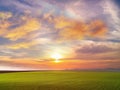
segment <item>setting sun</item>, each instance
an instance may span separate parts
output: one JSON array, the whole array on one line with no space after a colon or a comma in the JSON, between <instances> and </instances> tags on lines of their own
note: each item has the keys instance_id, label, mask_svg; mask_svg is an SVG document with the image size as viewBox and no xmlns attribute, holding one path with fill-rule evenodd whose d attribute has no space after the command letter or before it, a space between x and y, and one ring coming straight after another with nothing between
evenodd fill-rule
<instances>
[{"instance_id":1,"label":"setting sun","mask_svg":"<svg viewBox=\"0 0 120 90\"><path fill-rule=\"evenodd\" d=\"M54 60L55 59L56 64L57 63L61 61L59 59L63 58L62 57L62 55L57 53L55 53L51 56Z\"/></svg>"}]
</instances>

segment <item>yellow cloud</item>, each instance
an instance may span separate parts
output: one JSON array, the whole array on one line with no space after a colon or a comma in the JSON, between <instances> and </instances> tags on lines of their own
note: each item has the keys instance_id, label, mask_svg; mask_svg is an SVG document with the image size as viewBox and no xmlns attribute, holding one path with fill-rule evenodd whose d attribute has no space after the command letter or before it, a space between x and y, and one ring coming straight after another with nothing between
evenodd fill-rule
<instances>
[{"instance_id":1,"label":"yellow cloud","mask_svg":"<svg viewBox=\"0 0 120 90\"><path fill-rule=\"evenodd\" d=\"M13 49L17 50L18 49L25 48L25 49L29 48L33 46L35 46L39 44L45 44L49 42L51 42L51 40L47 38L38 38L34 39L28 42L22 42L10 44L5 46L5 47L9 49Z\"/></svg>"},{"instance_id":2,"label":"yellow cloud","mask_svg":"<svg viewBox=\"0 0 120 90\"><path fill-rule=\"evenodd\" d=\"M8 60L9 61L10 60L10 56L0 56L0 60L1 58L0 62L2 60Z\"/></svg>"},{"instance_id":3,"label":"yellow cloud","mask_svg":"<svg viewBox=\"0 0 120 90\"><path fill-rule=\"evenodd\" d=\"M7 19L13 16L12 15L12 14L8 12L0 12L0 36L5 37L3 38L7 38L13 41L23 38L29 34L29 33L34 31L40 29L41 25L40 21L35 18L25 15L20 17L19 19L18 17L18 21L16 21L12 22ZM19 25L17 27L11 28L11 27L15 25Z\"/></svg>"},{"instance_id":4,"label":"yellow cloud","mask_svg":"<svg viewBox=\"0 0 120 90\"><path fill-rule=\"evenodd\" d=\"M12 13L10 12L0 12L0 19L7 19L12 17Z\"/></svg>"},{"instance_id":5,"label":"yellow cloud","mask_svg":"<svg viewBox=\"0 0 120 90\"><path fill-rule=\"evenodd\" d=\"M61 16L62 17L55 18L54 21L55 24L55 28L60 29L62 29L68 26L72 26L70 25L74 23L73 22L66 18Z\"/></svg>"},{"instance_id":6,"label":"yellow cloud","mask_svg":"<svg viewBox=\"0 0 120 90\"><path fill-rule=\"evenodd\" d=\"M14 44L7 46L6 47L10 49L18 49L25 48L29 48L37 44L38 42L33 41L31 42L23 42Z\"/></svg>"},{"instance_id":7,"label":"yellow cloud","mask_svg":"<svg viewBox=\"0 0 120 90\"><path fill-rule=\"evenodd\" d=\"M33 18L29 19L28 17L28 19L23 25L19 26L18 27L13 29L13 30L8 31L8 33L3 37L8 38L9 38L9 39L14 41L22 38L27 35L27 34L31 32L39 29L41 25L40 24L38 20Z\"/></svg>"}]
</instances>

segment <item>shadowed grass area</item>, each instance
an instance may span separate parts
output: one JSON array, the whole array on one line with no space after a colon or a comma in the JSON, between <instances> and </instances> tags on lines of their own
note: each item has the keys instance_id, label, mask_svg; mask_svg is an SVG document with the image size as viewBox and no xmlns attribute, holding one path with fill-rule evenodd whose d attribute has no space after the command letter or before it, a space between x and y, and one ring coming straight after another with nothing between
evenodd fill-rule
<instances>
[{"instance_id":1,"label":"shadowed grass area","mask_svg":"<svg viewBox=\"0 0 120 90\"><path fill-rule=\"evenodd\" d=\"M87 72L69 71L42 71L40 72L24 72L6 73L0 74L0 90L120 90L120 72Z\"/></svg>"}]
</instances>

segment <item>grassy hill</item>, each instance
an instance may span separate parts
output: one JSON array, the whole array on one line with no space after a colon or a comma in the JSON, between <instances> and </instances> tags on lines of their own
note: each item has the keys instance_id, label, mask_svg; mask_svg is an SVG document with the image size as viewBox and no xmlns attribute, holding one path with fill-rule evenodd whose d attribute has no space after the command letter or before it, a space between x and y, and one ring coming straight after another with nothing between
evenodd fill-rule
<instances>
[{"instance_id":1,"label":"grassy hill","mask_svg":"<svg viewBox=\"0 0 120 90\"><path fill-rule=\"evenodd\" d=\"M21 72L5 73L1 73L0 76L0 90L120 90L120 72L93 72L85 71L87 72L73 71L42 71L38 72Z\"/></svg>"}]
</instances>

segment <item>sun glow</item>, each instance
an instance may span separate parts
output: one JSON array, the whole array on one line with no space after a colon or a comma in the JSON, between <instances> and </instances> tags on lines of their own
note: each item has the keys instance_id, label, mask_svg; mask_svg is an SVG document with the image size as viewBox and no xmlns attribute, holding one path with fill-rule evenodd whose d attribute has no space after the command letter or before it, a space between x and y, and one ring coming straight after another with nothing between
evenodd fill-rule
<instances>
[{"instance_id":1,"label":"sun glow","mask_svg":"<svg viewBox=\"0 0 120 90\"><path fill-rule=\"evenodd\" d=\"M55 59L56 64L57 63L61 61L60 60L62 57L63 56L57 53L56 53L51 56L54 60Z\"/></svg>"}]
</instances>

